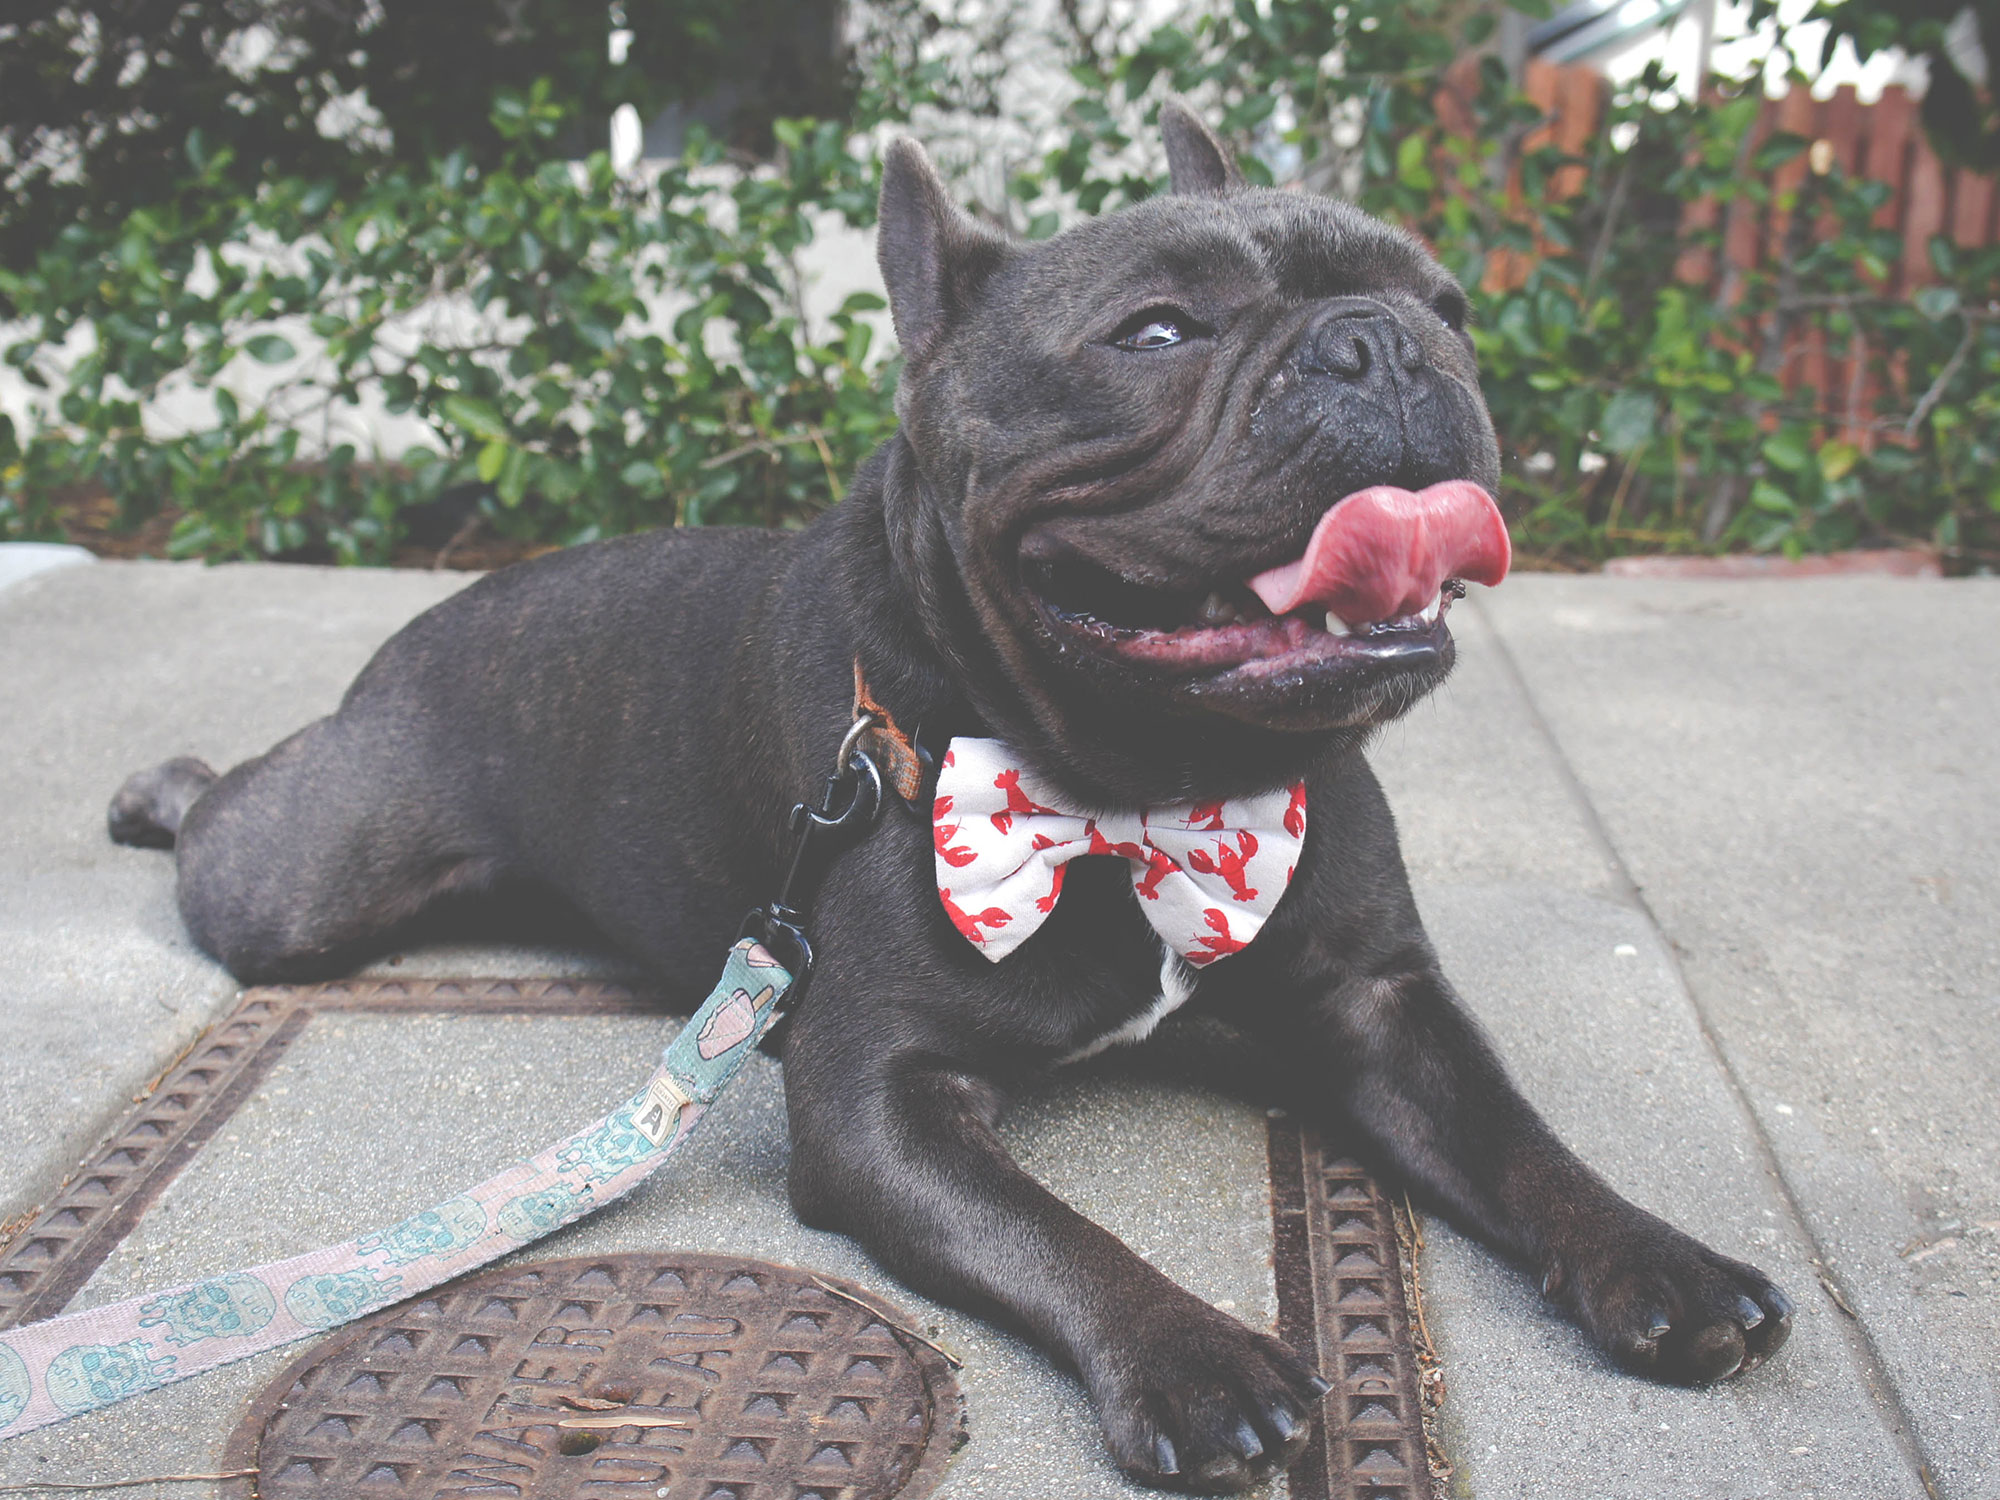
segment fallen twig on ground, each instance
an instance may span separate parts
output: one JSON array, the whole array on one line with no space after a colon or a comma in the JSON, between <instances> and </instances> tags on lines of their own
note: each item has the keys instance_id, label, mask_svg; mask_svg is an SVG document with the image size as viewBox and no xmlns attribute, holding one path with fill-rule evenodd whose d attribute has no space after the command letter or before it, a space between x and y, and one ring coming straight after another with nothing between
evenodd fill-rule
<instances>
[{"instance_id":1,"label":"fallen twig on ground","mask_svg":"<svg viewBox=\"0 0 2000 1500\"><path fill-rule=\"evenodd\" d=\"M1814 1268L1820 1285L1839 1310L1851 1319L1859 1321L1859 1315L1849 1303L1825 1266L1818 1259L1813 1259L1810 1263Z\"/></svg>"},{"instance_id":2,"label":"fallen twig on ground","mask_svg":"<svg viewBox=\"0 0 2000 1500\"><path fill-rule=\"evenodd\" d=\"M816 1275L808 1273L812 1281L824 1291L864 1310L893 1330L915 1340L929 1348L946 1360L955 1370L964 1368L962 1361L931 1339L888 1318L877 1308L864 1300L846 1292Z\"/></svg>"},{"instance_id":3,"label":"fallen twig on ground","mask_svg":"<svg viewBox=\"0 0 2000 1500\"><path fill-rule=\"evenodd\" d=\"M1438 1429L1438 1413L1445 1399L1446 1383L1443 1365L1427 1325L1420 1274L1420 1257L1425 1245L1421 1223L1406 1192L1399 1203L1389 1202L1397 1237L1405 1300L1414 1321L1421 1420L1427 1466L1436 1500L1445 1500L1455 1469L1444 1447Z\"/></svg>"},{"instance_id":4,"label":"fallen twig on ground","mask_svg":"<svg viewBox=\"0 0 2000 1500\"><path fill-rule=\"evenodd\" d=\"M232 1479L257 1477L259 1469L247 1468L221 1472L153 1475L103 1481L62 1481L40 1480L34 1483L0 1486L0 1494L25 1494L52 1491L75 1492L98 1491L152 1484L219 1481Z\"/></svg>"},{"instance_id":5,"label":"fallen twig on ground","mask_svg":"<svg viewBox=\"0 0 2000 1500\"><path fill-rule=\"evenodd\" d=\"M0 1254L4 1254L12 1245L14 1241L34 1223L41 1211L41 1205L36 1205L0 1222Z\"/></svg>"}]
</instances>

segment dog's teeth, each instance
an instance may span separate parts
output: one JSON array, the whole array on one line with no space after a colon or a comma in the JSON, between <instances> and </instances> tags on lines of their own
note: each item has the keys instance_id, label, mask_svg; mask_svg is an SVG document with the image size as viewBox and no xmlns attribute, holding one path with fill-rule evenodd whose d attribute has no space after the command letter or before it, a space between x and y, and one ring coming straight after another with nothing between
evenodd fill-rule
<instances>
[{"instance_id":1,"label":"dog's teeth","mask_svg":"<svg viewBox=\"0 0 2000 1500\"><path fill-rule=\"evenodd\" d=\"M1442 605L1442 590L1433 596L1416 617L1421 623L1428 624L1435 623L1439 617Z\"/></svg>"},{"instance_id":2,"label":"dog's teeth","mask_svg":"<svg viewBox=\"0 0 2000 1500\"><path fill-rule=\"evenodd\" d=\"M1205 626L1217 627L1237 622L1240 617L1238 607L1219 592L1211 592L1203 601L1197 612L1198 621Z\"/></svg>"},{"instance_id":3,"label":"dog's teeth","mask_svg":"<svg viewBox=\"0 0 2000 1500\"><path fill-rule=\"evenodd\" d=\"M1350 627L1333 612L1329 611L1325 617L1324 626L1326 633L1338 637L1345 637L1352 634Z\"/></svg>"}]
</instances>

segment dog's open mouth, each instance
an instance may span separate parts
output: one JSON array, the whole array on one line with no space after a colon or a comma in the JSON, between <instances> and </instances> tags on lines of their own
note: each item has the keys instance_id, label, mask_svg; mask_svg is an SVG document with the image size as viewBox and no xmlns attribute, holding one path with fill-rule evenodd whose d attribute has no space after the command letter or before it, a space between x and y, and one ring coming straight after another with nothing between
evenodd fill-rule
<instances>
[{"instance_id":1,"label":"dog's open mouth","mask_svg":"<svg viewBox=\"0 0 2000 1500\"><path fill-rule=\"evenodd\" d=\"M1512 557L1505 526L1490 495L1469 481L1453 481L1416 492L1379 485L1345 497L1327 510L1299 558L1248 578L1183 588L1140 583L1047 537L1031 538L1023 552L1024 577L1057 635L1140 666L1187 677L1240 670L1252 676L1293 672L1316 663L1420 661L1434 657L1448 639L1443 617L1468 580L1494 585L1503 580Z\"/></svg>"}]
</instances>

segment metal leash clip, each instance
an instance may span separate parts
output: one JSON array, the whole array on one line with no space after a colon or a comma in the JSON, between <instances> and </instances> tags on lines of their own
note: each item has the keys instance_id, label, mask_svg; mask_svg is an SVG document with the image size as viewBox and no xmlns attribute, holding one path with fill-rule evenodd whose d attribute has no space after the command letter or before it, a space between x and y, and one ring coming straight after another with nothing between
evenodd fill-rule
<instances>
[{"instance_id":1,"label":"metal leash clip","mask_svg":"<svg viewBox=\"0 0 2000 1500\"><path fill-rule=\"evenodd\" d=\"M813 961L812 947L805 931L805 907L820 864L835 851L872 827L883 805L884 784L881 770L867 753L858 748L862 735L879 720L872 712L856 716L837 752L835 767L824 783L817 808L803 801L792 808L788 827L793 840L791 860L775 900L748 913L737 935L759 940L792 974L793 982L782 1003L786 1013L796 1008L808 984ZM767 1041L772 1041L785 1022L782 1016Z\"/></svg>"}]
</instances>

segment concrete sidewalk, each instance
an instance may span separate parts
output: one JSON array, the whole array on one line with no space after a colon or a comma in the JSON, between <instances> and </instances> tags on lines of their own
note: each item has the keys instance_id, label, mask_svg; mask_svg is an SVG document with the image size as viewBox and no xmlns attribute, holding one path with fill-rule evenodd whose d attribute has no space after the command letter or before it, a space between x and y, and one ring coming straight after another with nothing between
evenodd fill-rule
<instances>
[{"instance_id":1,"label":"concrete sidewalk","mask_svg":"<svg viewBox=\"0 0 2000 1500\"><path fill-rule=\"evenodd\" d=\"M1773 1271L1800 1306L1791 1347L1745 1380L1702 1392L1657 1389L1612 1372L1515 1272L1432 1221L1423 1269L1430 1327L1444 1355L1456 1493L1486 1497L2000 1497L2000 873L2000 583L1870 579L1690 583L1522 576L1454 612L1462 663L1447 691L1384 737L1375 758L1397 809L1420 902L1446 961L1538 1105L1618 1187L1716 1245ZM109 563L40 573L0 592L0 989L10 1045L0 1050L1 1220L41 1204L139 1091L237 992L180 932L167 857L108 844L103 807L126 772L178 752L233 763L328 710L377 643L463 576ZM422 1204L594 1114L660 1043L647 1020L360 1016L316 1024L98 1273L77 1306L327 1242ZM908 1293L842 1240L799 1228L783 1204L783 1114L774 1066L760 1062L670 1178L531 1250L538 1257L663 1246L744 1251L853 1277L898 1300L965 1359L972 1436L941 1493L1035 1499L1133 1494L1104 1463L1093 1420L1071 1381L1007 1335ZM1006 1128L1027 1166L1192 1289L1254 1321L1274 1315L1262 1117L1243 1105L1170 1085L1075 1079L1026 1102ZM212 1470L248 1396L292 1355L281 1351L0 1446L0 1486ZM586 972L614 967L604 956L481 949L412 954L395 973ZM176 1484L122 1492L186 1498L208 1487Z\"/></svg>"}]
</instances>

